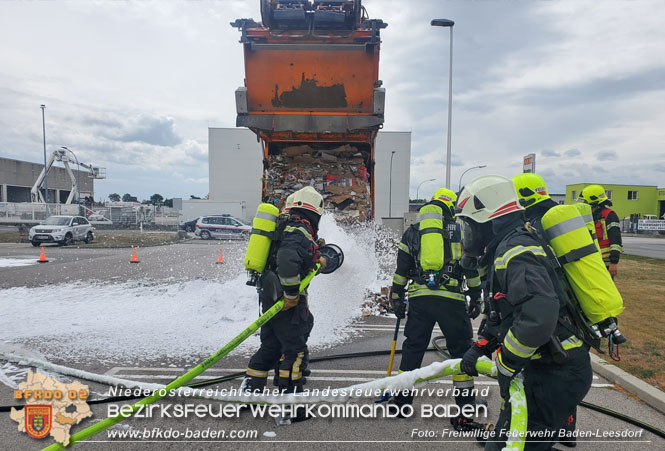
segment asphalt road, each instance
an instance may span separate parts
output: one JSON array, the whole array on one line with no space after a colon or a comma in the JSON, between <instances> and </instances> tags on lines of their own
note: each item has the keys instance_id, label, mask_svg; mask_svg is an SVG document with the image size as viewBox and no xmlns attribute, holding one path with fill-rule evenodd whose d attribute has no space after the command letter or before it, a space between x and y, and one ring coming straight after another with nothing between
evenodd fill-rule
<instances>
[{"instance_id":1,"label":"asphalt road","mask_svg":"<svg viewBox=\"0 0 665 451\"><path fill-rule=\"evenodd\" d=\"M655 237L651 238L643 237L629 237L627 236L622 238L625 254L639 256L654 258L665 259L665 237Z\"/></svg>"},{"instance_id":2,"label":"asphalt road","mask_svg":"<svg viewBox=\"0 0 665 451\"><path fill-rule=\"evenodd\" d=\"M358 448L390 450L437 449L480 450L473 440L444 438L443 434L452 431L447 418L424 418L419 415L423 405L445 406L455 403L451 396L436 397L425 396L417 398L414 406L417 414L407 419L371 418L316 418L297 424L278 426L272 418L256 418L248 411L235 418L133 418L113 427L111 431L143 434L158 433L214 430L235 431L255 431L256 436L241 440L195 441L170 441L157 437L133 440L113 438L105 431L77 447L93 450L204 450L221 449L255 450L272 449L341 450ZM238 262L244 251L244 243L192 241L184 244L140 249L140 265L130 265L128 249L48 248L49 264L0 269L0 283L2 287L42 285L67 280L102 280L110 283L132 279L177 280L224 278L225 267L214 263L220 246L228 262ZM76 361L53 361L59 364L92 372L146 382L166 383L192 367L192 361L202 361L207 355L184 355L179 359L164 361L152 358L98 362L94 356ZM374 357L357 357L311 364L312 374L308 381L308 388L344 387L384 376L387 365L387 356ZM312 357L389 349L395 321L388 317L361 317L351 326L356 332L353 338L328 349L312 349ZM585 400L618 411L665 430L665 416L606 380L595 375L594 385ZM640 437L621 442L616 439L593 439L578 446L582 450L622 450L665 449L665 441L644 431ZM17 450L40 449L53 441L49 438L39 441L17 432L17 426L7 413L0 413L0 449ZM584 431L640 431L635 427L596 412L579 408L578 429ZM241 371L246 365L248 356L231 354L197 380ZM488 389L489 414L486 421L494 421L500 402L496 382L481 376L476 387ZM28 245L0 245L0 257L35 256L35 249ZM94 417L72 427L72 434L106 417L108 405L92 405ZM12 388L0 383L0 405L15 405ZM159 405L188 403L217 405L211 401L174 398L163 401ZM109 386L82 381L89 385L93 398L102 398ZM25 339L15 344L38 351L40 343ZM427 385L436 388L451 388L450 379ZM238 386L239 380L211 386L212 389ZM440 359L434 351L426 355L426 364ZM358 401L364 405L373 405L374 398ZM247 325L238 324L238 333Z\"/></svg>"}]
</instances>

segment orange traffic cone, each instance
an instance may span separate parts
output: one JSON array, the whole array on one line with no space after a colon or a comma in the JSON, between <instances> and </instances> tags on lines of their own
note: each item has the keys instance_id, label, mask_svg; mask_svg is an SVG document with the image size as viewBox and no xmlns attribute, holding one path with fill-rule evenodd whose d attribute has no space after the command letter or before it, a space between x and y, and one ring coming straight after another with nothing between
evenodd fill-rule
<instances>
[{"instance_id":1,"label":"orange traffic cone","mask_svg":"<svg viewBox=\"0 0 665 451\"><path fill-rule=\"evenodd\" d=\"M218 258L216 262L218 264L224 263L224 260L222 248L219 249L219 254Z\"/></svg>"},{"instance_id":2,"label":"orange traffic cone","mask_svg":"<svg viewBox=\"0 0 665 451\"><path fill-rule=\"evenodd\" d=\"M42 245L41 250L41 252L38 260L36 261L39 263L46 263L49 261L46 256L45 253L44 247Z\"/></svg>"},{"instance_id":3,"label":"orange traffic cone","mask_svg":"<svg viewBox=\"0 0 665 451\"><path fill-rule=\"evenodd\" d=\"M130 261L130 263L138 263L140 262L137 254L136 247L132 247L132 253Z\"/></svg>"}]
</instances>

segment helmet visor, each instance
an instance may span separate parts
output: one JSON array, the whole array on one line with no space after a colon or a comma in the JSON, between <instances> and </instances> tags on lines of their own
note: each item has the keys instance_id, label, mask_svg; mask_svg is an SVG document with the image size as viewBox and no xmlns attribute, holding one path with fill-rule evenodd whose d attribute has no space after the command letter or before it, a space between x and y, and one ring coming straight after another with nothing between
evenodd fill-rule
<instances>
[{"instance_id":1,"label":"helmet visor","mask_svg":"<svg viewBox=\"0 0 665 451\"><path fill-rule=\"evenodd\" d=\"M460 224L462 237L461 241L464 253L474 257L479 257L484 255L487 244L491 239L491 223L480 224L466 217L462 217L457 219Z\"/></svg>"}]
</instances>

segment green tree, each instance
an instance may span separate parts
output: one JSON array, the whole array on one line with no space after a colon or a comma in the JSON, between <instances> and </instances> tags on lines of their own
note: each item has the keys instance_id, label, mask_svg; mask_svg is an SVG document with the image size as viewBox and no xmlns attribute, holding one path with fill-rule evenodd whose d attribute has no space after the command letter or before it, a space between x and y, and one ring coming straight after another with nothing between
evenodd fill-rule
<instances>
[{"instance_id":1,"label":"green tree","mask_svg":"<svg viewBox=\"0 0 665 451\"><path fill-rule=\"evenodd\" d=\"M134 196L130 195L132 194L126 193L122 196L122 201L125 202L130 202L132 197Z\"/></svg>"},{"instance_id":2,"label":"green tree","mask_svg":"<svg viewBox=\"0 0 665 451\"><path fill-rule=\"evenodd\" d=\"M156 193L151 196L150 197L150 202L154 205L160 205L163 203L164 199L165 198L161 195Z\"/></svg>"},{"instance_id":3,"label":"green tree","mask_svg":"<svg viewBox=\"0 0 665 451\"><path fill-rule=\"evenodd\" d=\"M113 193L108 196L108 197L111 202L118 202L121 200L121 196L120 195L116 193Z\"/></svg>"}]
</instances>

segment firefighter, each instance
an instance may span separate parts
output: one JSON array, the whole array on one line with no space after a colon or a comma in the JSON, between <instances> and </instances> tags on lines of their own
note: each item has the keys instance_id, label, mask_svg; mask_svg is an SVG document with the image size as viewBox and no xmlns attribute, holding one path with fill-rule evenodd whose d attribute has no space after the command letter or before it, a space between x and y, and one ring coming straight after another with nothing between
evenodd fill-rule
<instances>
[{"instance_id":1,"label":"firefighter","mask_svg":"<svg viewBox=\"0 0 665 451\"><path fill-rule=\"evenodd\" d=\"M459 231L454 219L455 192L442 188L434 193L430 202L419 210L420 222L409 227L404 233L398 248L397 265L392 284L391 301L396 316L403 319L406 315L406 299L408 283L408 318L404 330L405 340L402 349L402 355L399 372L414 370L420 367L436 322L446 338L447 347L452 358L461 358L472 342L473 334L470 318L476 318L480 312L480 278L475 270L463 270L459 263L462 254ZM455 397L457 405L475 404L473 377L466 375L455 375L453 379L454 388L461 390L460 395ZM467 430L466 424L472 420L461 415L450 420L457 430ZM414 397L410 394L400 393L391 401L399 406L411 403ZM465 276L471 302L467 308L463 284Z\"/></svg>"},{"instance_id":2,"label":"firefighter","mask_svg":"<svg viewBox=\"0 0 665 451\"><path fill-rule=\"evenodd\" d=\"M480 264L488 267L488 294L489 318L479 333L479 339L463 356L461 367L466 374L476 375L475 363L481 355L490 356L495 350L502 407L495 431L507 430L510 422L509 393L510 382L519 373L523 373L528 415L528 430L531 434L525 450L551 449L559 431L590 388L592 377L588 346L577 337L579 333L573 325L565 303L557 294L546 254L538 242L524 226L523 211L512 180L499 176L482 176L466 186L459 197L457 216L462 222L462 244L465 254L480 258ZM486 450L501 449L506 438L500 434L486 443ZM534 438L541 431L549 436L543 439Z\"/></svg>"},{"instance_id":3,"label":"firefighter","mask_svg":"<svg viewBox=\"0 0 665 451\"><path fill-rule=\"evenodd\" d=\"M519 199L519 203L525 208L524 215L525 220L531 223L534 227L541 228L540 222L543 216L549 209L559 205L551 199L548 193L546 183L542 177L534 173L523 173L517 175L512 178ZM571 415L567 418L564 428L567 432L576 430L576 418L577 414L575 408ZM576 437L569 438L560 440L562 444L569 447L576 447Z\"/></svg>"},{"instance_id":4,"label":"firefighter","mask_svg":"<svg viewBox=\"0 0 665 451\"><path fill-rule=\"evenodd\" d=\"M617 274L619 261L621 253L623 253L620 224L618 216L610 207L613 203L608 199L603 187L599 185L588 185L580 192L578 200L591 205L596 228L596 233L604 262L610 273L613 279Z\"/></svg>"},{"instance_id":5,"label":"firefighter","mask_svg":"<svg viewBox=\"0 0 665 451\"><path fill-rule=\"evenodd\" d=\"M525 208L524 215L526 221L533 223L538 222L547 211L558 204L551 199L548 193L546 183L542 177L534 173L524 173L516 175L512 179L519 199L520 205Z\"/></svg>"},{"instance_id":6,"label":"firefighter","mask_svg":"<svg viewBox=\"0 0 665 451\"><path fill-rule=\"evenodd\" d=\"M282 311L262 327L260 333L261 347L251 358L249 362L242 388L251 391L262 391L266 385L269 369L280 368L275 379L280 390L284 392L300 392L306 380L308 359L307 340L313 326L313 317L308 307L307 294L299 292L300 281L314 268L317 262L325 267L325 258L321 257L318 250L317 237L319 221L323 213L323 198L313 187L306 187L292 194L288 220L281 234L281 238L272 244L266 269L259 280L259 299L264 313L283 295L285 302Z\"/></svg>"}]
</instances>

